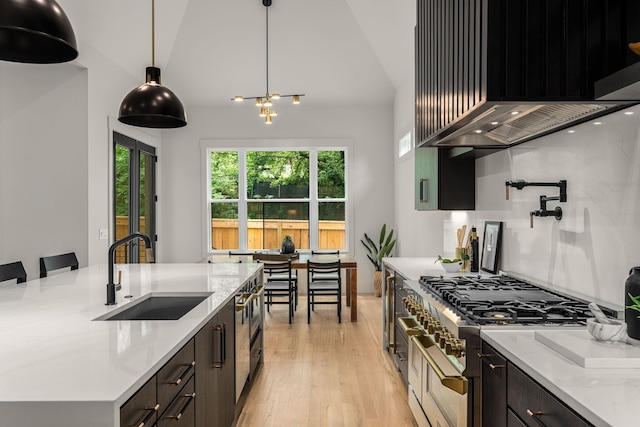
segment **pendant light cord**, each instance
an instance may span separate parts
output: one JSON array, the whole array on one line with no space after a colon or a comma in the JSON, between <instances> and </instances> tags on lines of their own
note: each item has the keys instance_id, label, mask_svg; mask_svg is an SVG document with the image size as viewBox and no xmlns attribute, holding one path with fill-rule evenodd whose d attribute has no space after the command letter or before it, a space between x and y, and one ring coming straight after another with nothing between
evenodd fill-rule
<instances>
[{"instance_id":1,"label":"pendant light cord","mask_svg":"<svg viewBox=\"0 0 640 427\"><path fill-rule=\"evenodd\" d=\"M269 25L268 12L269 8L267 6L266 8L266 81L267 95L269 95Z\"/></svg>"},{"instance_id":2,"label":"pendant light cord","mask_svg":"<svg viewBox=\"0 0 640 427\"><path fill-rule=\"evenodd\" d=\"M155 67L155 0L152 0L152 66Z\"/></svg>"}]
</instances>

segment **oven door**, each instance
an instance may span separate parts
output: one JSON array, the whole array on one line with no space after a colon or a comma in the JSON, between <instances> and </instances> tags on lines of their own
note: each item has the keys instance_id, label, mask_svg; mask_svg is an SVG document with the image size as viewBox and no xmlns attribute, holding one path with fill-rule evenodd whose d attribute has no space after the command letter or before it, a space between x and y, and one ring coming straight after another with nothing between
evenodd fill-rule
<instances>
[{"instance_id":1,"label":"oven door","mask_svg":"<svg viewBox=\"0 0 640 427\"><path fill-rule=\"evenodd\" d=\"M249 314L250 336L252 341L262 327L263 322L262 318L263 314L263 301L264 287L261 285L257 285L252 289L248 304L249 306Z\"/></svg>"},{"instance_id":2,"label":"oven door","mask_svg":"<svg viewBox=\"0 0 640 427\"><path fill-rule=\"evenodd\" d=\"M412 342L422 354L423 358L421 401L420 402L424 413L432 426L445 427L469 427L468 409L471 396L468 378L461 375L429 337L424 335L410 337Z\"/></svg>"}]
</instances>

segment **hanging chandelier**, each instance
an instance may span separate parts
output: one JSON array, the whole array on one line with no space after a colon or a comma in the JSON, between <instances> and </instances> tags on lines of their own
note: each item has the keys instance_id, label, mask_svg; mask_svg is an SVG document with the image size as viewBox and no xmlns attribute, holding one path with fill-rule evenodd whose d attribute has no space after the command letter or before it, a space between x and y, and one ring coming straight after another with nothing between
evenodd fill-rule
<instances>
[{"instance_id":1,"label":"hanging chandelier","mask_svg":"<svg viewBox=\"0 0 640 427\"><path fill-rule=\"evenodd\" d=\"M236 96L230 100L240 102L246 99L255 99L255 104L259 109L259 116L265 118L265 124L272 124L272 118L278 115L277 111L273 109L273 101L282 98L292 98L292 103L295 105L300 104L300 99L305 94L298 94L282 95L278 93L269 93L269 27L268 8L272 5L272 0L262 0L263 5L265 6L266 24L266 93L262 96L254 96L252 97Z\"/></svg>"},{"instance_id":2,"label":"hanging chandelier","mask_svg":"<svg viewBox=\"0 0 640 427\"><path fill-rule=\"evenodd\" d=\"M152 0L152 66L146 68L146 76L145 83L129 92L122 101L119 110L118 120L123 123L134 126L152 128L176 128L186 126L187 122L186 112L179 98L169 89L161 84L160 68L155 67L155 0Z\"/></svg>"}]
</instances>

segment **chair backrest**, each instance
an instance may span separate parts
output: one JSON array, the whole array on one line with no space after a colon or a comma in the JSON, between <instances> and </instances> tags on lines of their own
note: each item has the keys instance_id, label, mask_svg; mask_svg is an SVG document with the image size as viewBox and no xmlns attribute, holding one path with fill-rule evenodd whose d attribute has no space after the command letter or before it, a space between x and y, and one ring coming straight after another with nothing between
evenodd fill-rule
<instances>
[{"instance_id":1,"label":"chair backrest","mask_svg":"<svg viewBox=\"0 0 640 427\"><path fill-rule=\"evenodd\" d=\"M27 275L22 263L21 261L0 265L0 282L13 279L17 279L17 283L21 283L26 282Z\"/></svg>"},{"instance_id":2,"label":"chair backrest","mask_svg":"<svg viewBox=\"0 0 640 427\"><path fill-rule=\"evenodd\" d=\"M312 250L311 253L311 255L339 255L341 251L337 250Z\"/></svg>"},{"instance_id":3,"label":"chair backrest","mask_svg":"<svg viewBox=\"0 0 640 427\"><path fill-rule=\"evenodd\" d=\"M307 262L307 272L309 278L315 274L337 274L339 281L341 277L341 262L338 258L338 260L329 262L316 262L309 260Z\"/></svg>"},{"instance_id":4,"label":"chair backrest","mask_svg":"<svg viewBox=\"0 0 640 427\"><path fill-rule=\"evenodd\" d=\"M75 270L78 269L78 261L74 251L70 253L50 256L40 258L40 278L47 277L47 272L67 267L71 267L71 270Z\"/></svg>"},{"instance_id":5,"label":"chair backrest","mask_svg":"<svg viewBox=\"0 0 640 427\"><path fill-rule=\"evenodd\" d=\"M264 266L263 270L265 274L271 275L276 274L288 274L290 281L292 276L292 271L291 260L283 261L265 261L259 260Z\"/></svg>"}]
</instances>

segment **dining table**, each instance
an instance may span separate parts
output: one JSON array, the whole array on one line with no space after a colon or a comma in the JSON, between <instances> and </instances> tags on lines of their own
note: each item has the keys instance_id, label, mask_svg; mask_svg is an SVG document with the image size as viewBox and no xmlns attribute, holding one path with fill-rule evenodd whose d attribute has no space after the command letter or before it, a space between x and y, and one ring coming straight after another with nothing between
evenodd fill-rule
<instances>
[{"instance_id":1,"label":"dining table","mask_svg":"<svg viewBox=\"0 0 640 427\"><path fill-rule=\"evenodd\" d=\"M330 262L339 259L341 262L341 267L345 270L346 280L346 304L350 309L350 318L351 322L357 322L357 263L356 259L348 254L319 254L297 253L292 255L294 256L268 252L257 252L237 253L211 254L205 258L206 262L212 263L231 262L254 262L283 259L291 259L292 265L292 269L306 269L308 260L316 262Z\"/></svg>"}]
</instances>

